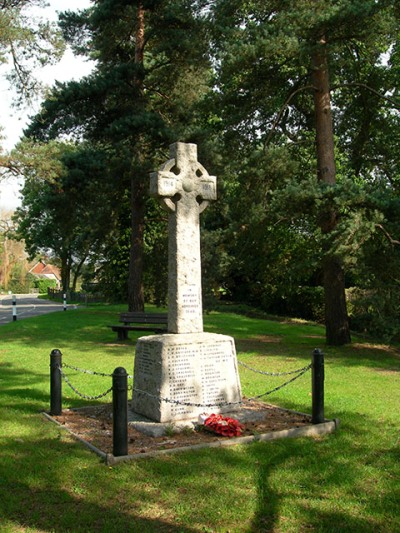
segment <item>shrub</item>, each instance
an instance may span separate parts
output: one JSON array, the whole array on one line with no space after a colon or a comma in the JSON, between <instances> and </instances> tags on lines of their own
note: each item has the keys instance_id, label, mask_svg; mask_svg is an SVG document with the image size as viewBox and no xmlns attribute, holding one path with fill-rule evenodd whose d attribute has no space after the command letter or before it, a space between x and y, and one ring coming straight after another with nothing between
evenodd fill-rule
<instances>
[{"instance_id":1,"label":"shrub","mask_svg":"<svg viewBox=\"0 0 400 533\"><path fill-rule=\"evenodd\" d=\"M57 284L56 280L47 279L43 278L39 278L34 281L34 287L37 288L40 294L47 294L47 289L50 288L56 288Z\"/></svg>"},{"instance_id":2,"label":"shrub","mask_svg":"<svg viewBox=\"0 0 400 533\"><path fill-rule=\"evenodd\" d=\"M361 333L365 333L377 338L380 338L388 342L393 341L398 341L400 337L400 295L397 288L389 287L386 288L380 287L379 290L354 288L349 289L346 291L351 328L355 331Z\"/></svg>"}]
</instances>

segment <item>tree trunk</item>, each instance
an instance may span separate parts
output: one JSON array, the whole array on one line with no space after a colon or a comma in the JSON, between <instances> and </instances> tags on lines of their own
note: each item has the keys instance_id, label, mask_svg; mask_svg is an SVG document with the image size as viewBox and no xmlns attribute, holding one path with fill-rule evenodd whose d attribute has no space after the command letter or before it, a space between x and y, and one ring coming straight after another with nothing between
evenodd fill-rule
<instances>
[{"instance_id":1,"label":"tree trunk","mask_svg":"<svg viewBox=\"0 0 400 533\"><path fill-rule=\"evenodd\" d=\"M145 192L144 181L136 179L132 176L131 191L131 243L129 269L128 288L128 305L129 311L144 311L143 265L143 251L144 229L145 197Z\"/></svg>"},{"instance_id":2,"label":"tree trunk","mask_svg":"<svg viewBox=\"0 0 400 533\"><path fill-rule=\"evenodd\" d=\"M70 263L68 256L64 255L62 256L61 257L61 280L62 290L64 293L68 292L70 285L70 274L71 270Z\"/></svg>"},{"instance_id":3,"label":"tree trunk","mask_svg":"<svg viewBox=\"0 0 400 533\"><path fill-rule=\"evenodd\" d=\"M144 176L135 176L133 171L131 178L131 242L128 283L128 307L129 311L144 311L143 265L145 198L145 192L147 189ZM145 12L142 4L140 1L137 8L136 21L135 46L135 64L143 66L145 39L145 23L144 16ZM141 105L141 101L143 96L143 79L142 77L143 69L137 69L134 81L134 85L137 92L138 105ZM136 148L136 158L141 159L141 151L140 142L138 142ZM133 165L135 169L140 165Z\"/></svg>"},{"instance_id":4,"label":"tree trunk","mask_svg":"<svg viewBox=\"0 0 400 533\"><path fill-rule=\"evenodd\" d=\"M82 268L86 260L87 256L85 256L79 263L74 270L73 275L72 283L72 287L71 288L72 292L76 292L77 282L82 270Z\"/></svg>"},{"instance_id":5,"label":"tree trunk","mask_svg":"<svg viewBox=\"0 0 400 533\"><path fill-rule=\"evenodd\" d=\"M313 56L313 84L315 88L314 97L316 128L316 139L318 174L318 179L327 184L336 185L336 167L335 163L333 125L330 101L329 73L325 37L321 37L318 47ZM325 314L326 336L327 343L331 345L341 345L351 342L346 303L344 274L341 259L329 250L330 246L326 245L322 264L325 301ZM327 235L337 226L337 211L334 205L320 213L319 222L322 233Z\"/></svg>"},{"instance_id":6,"label":"tree trunk","mask_svg":"<svg viewBox=\"0 0 400 533\"><path fill-rule=\"evenodd\" d=\"M10 257L8 247L8 238L6 237L4 238L3 247L0 274L0 284L7 290L9 285L11 274L11 266L9 258Z\"/></svg>"}]
</instances>

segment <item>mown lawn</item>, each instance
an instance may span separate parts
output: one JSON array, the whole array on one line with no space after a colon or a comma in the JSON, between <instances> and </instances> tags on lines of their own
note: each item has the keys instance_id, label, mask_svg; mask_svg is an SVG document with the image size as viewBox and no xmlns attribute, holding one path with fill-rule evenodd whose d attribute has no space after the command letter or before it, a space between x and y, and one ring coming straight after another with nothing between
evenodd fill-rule
<instances>
[{"instance_id":1,"label":"mown lawn","mask_svg":"<svg viewBox=\"0 0 400 533\"><path fill-rule=\"evenodd\" d=\"M336 532L400 532L400 360L398 350L357 338L351 346L335 348L325 346L323 328L306 323L274 321L250 318L232 313L213 313L205 316L205 330L235 336L239 360L261 370L288 371L308 364L313 348L322 348L326 356L325 413L328 418L341 418L341 427L337 433L316 439L292 439L234 447L190 452L107 467L100 459L42 416L41 412L49 409L49 353L59 347L67 364L110 374L118 366L124 366L131 375L136 334L127 342L116 342L114 333L105 326L115 322L119 306L94 306L17 321L0 327L0 532L118 532L127 531L214 532L303 531ZM279 392L264 397L266 401L305 412L311 412L310 372ZM276 386L281 378L269 378L240 367L243 392L246 396L259 395ZM110 379L67 370L68 376L76 387L87 395L96 395L109 388ZM63 394L65 407L93 404L80 398L64 385Z\"/></svg>"}]
</instances>

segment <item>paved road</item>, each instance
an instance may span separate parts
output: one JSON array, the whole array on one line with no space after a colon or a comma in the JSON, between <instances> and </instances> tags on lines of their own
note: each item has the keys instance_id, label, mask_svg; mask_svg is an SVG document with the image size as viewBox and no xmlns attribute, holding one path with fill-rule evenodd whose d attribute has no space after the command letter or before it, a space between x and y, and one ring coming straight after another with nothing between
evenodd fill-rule
<instances>
[{"instance_id":1,"label":"paved road","mask_svg":"<svg viewBox=\"0 0 400 533\"><path fill-rule=\"evenodd\" d=\"M17 320L40 315L52 312L63 311L63 305L64 304L52 301L39 299L37 295L30 294L26 295L16 295L17 313ZM12 295L0 295L0 325L13 321Z\"/></svg>"}]
</instances>

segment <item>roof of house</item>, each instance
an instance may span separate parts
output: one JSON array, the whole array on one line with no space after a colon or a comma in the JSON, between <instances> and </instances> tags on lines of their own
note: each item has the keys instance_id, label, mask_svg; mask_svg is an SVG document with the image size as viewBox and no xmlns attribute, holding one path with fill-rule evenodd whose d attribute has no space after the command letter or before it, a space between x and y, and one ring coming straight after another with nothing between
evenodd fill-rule
<instances>
[{"instance_id":1,"label":"roof of house","mask_svg":"<svg viewBox=\"0 0 400 533\"><path fill-rule=\"evenodd\" d=\"M29 272L35 275L39 276L50 277L54 277L58 279L59 280L61 279L61 275L60 270L57 266L53 265L47 264L43 261L39 261L35 266L31 268Z\"/></svg>"}]
</instances>

